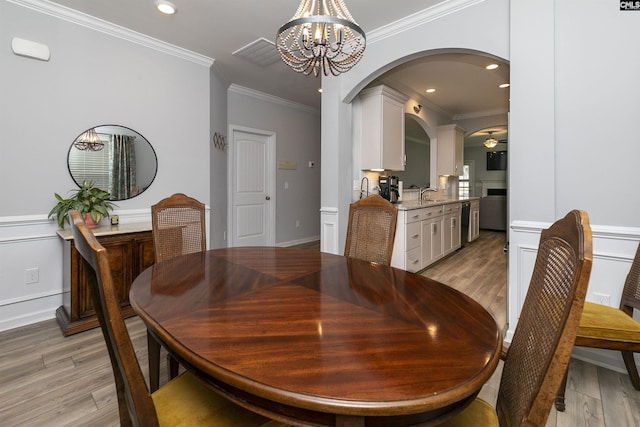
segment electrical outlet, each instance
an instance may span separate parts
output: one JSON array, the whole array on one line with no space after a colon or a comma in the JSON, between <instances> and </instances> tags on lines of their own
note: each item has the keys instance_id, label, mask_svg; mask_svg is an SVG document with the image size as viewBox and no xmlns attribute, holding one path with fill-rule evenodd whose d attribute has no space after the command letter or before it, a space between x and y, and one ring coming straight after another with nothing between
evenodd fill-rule
<instances>
[{"instance_id":1,"label":"electrical outlet","mask_svg":"<svg viewBox=\"0 0 640 427\"><path fill-rule=\"evenodd\" d=\"M300 226L300 221L298 220L297 219L295 224L296 228L299 228Z\"/></svg>"},{"instance_id":2,"label":"electrical outlet","mask_svg":"<svg viewBox=\"0 0 640 427\"><path fill-rule=\"evenodd\" d=\"M39 268L35 267L37 268L33 268L27 269L25 271L25 284L29 284L38 283L39 281Z\"/></svg>"},{"instance_id":3,"label":"electrical outlet","mask_svg":"<svg viewBox=\"0 0 640 427\"><path fill-rule=\"evenodd\" d=\"M354 180L353 183L353 190L355 191L359 191L360 189L360 181L356 180Z\"/></svg>"},{"instance_id":4,"label":"electrical outlet","mask_svg":"<svg viewBox=\"0 0 640 427\"><path fill-rule=\"evenodd\" d=\"M596 303L599 304L603 305L610 306L610 295L596 292L594 292L593 296Z\"/></svg>"}]
</instances>

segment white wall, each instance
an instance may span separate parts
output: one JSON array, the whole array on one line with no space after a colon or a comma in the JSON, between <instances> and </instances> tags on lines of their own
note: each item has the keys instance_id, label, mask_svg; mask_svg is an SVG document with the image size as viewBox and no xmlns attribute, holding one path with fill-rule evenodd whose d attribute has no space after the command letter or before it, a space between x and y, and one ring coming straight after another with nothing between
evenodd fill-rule
<instances>
[{"instance_id":1,"label":"white wall","mask_svg":"<svg viewBox=\"0 0 640 427\"><path fill-rule=\"evenodd\" d=\"M486 0L479 2L448 2L395 28L368 35L367 51L359 64L346 74L323 81L322 124L322 152L323 160L321 236L323 250L339 253L343 242L351 191L345 191L357 169L357 141L352 134L359 124L352 117L351 99L377 75L424 52L459 48L485 52L509 61L511 76L509 139L509 208L510 212L508 298L508 340L516 327L521 305L528 286L541 230L573 208L585 209L590 215L594 236L594 263L587 298L594 301L594 292L610 294L611 305L617 306L622 285L640 237L638 217L640 202L629 190L636 181L633 165L640 153L634 117L637 113L640 85L636 77L640 68L640 51L632 46L640 34L636 13L619 11L616 3L544 0L533 2ZM587 357L598 363L624 371L619 355L593 350ZM457 5L457 10L442 10Z\"/></svg>"},{"instance_id":2,"label":"white wall","mask_svg":"<svg viewBox=\"0 0 640 427\"><path fill-rule=\"evenodd\" d=\"M275 132L276 136L276 161L283 160L297 162L296 170L276 170L276 245L283 246L317 240L319 236L320 207L319 203L321 162L320 153L320 116L318 111L312 108L244 88L232 85L228 94L228 124ZM316 164L312 169L308 167L309 160ZM285 181L289 186L285 190ZM300 227L295 227L298 220Z\"/></svg>"},{"instance_id":3,"label":"white wall","mask_svg":"<svg viewBox=\"0 0 640 427\"><path fill-rule=\"evenodd\" d=\"M609 295L611 306L618 306L622 287L640 237L640 203L629 189L636 180L634 164L640 153L635 123L640 93L640 82L636 77L640 69L640 52L627 43L640 37L637 14L618 10L618 3L573 0L558 2L545 0L537 2L511 2L511 103L509 135L509 203L511 224L509 262L509 329L513 330L529 279L540 230L573 208L588 211L593 231L593 264L587 300L596 301L595 293ZM578 349L574 353L586 359L624 371L619 353Z\"/></svg>"},{"instance_id":4,"label":"white wall","mask_svg":"<svg viewBox=\"0 0 640 427\"><path fill-rule=\"evenodd\" d=\"M62 302L62 243L55 233L57 227L45 217L55 202L53 192L64 194L76 187L67 169L66 157L71 141L85 129L102 124L118 124L134 129L147 138L158 155L158 173L151 187L140 196L118 203L116 211L123 222L149 220L149 205L175 192L184 192L209 204L209 68L212 60L184 52L164 51L141 36L133 34L127 40L87 28L93 21L84 15L49 10L45 13L4 1L0 3L0 127L2 131L0 144L0 330L55 317L55 310ZM14 55L10 47L13 36L49 45L52 58L47 62ZM40 283L25 285L24 270L38 267Z\"/></svg>"}]
</instances>

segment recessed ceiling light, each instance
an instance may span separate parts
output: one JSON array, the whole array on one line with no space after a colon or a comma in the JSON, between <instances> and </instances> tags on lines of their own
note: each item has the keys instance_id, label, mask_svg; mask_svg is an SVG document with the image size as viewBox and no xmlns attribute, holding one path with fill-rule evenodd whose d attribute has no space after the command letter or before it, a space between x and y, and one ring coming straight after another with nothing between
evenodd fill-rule
<instances>
[{"instance_id":1,"label":"recessed ceiling light","mask_svg":"<svg viewBox=\"0 0 640 427\"><path fill-rule=\"evenodd\" d=\"M499 87L500 88L506 88L510 86L510 84L508 83L502 83L504 84L500 84Z\"/></svg>"},{"instance_id":2,"label":"recessed ceiling light","mask_svg":"<svg viewBox=\"0 0 640 427\"><path fill-rule=\"evenodd\" d=\"M175 5L172 3L168 1L164 0L156 0L154 3L156 7L161 13L169 15L176 13L177 9Z\"/></svg>"},{"instance_id":3,"label":"recessed ceiling light","mask_svg":"<svg viewBox=\"0 0 640 427\"><path fill-rule=\"evenodd\" d=\"M428 88L430 89L426 89L427 94L428 93L432 93L436 92L436 89L434 88Z\"/></svg>"},{"instance_id":4,"label":"recessed ceiling light","mask_svg":"<svg viewBox=\"0 0 640 427\"><path fill-rule=\"evenodd\" d=\"M485 67L488 70L493 70L498 68L499 66L500 65L493 63L495 64L490 64Z\"/></svg>"}]
</instances>

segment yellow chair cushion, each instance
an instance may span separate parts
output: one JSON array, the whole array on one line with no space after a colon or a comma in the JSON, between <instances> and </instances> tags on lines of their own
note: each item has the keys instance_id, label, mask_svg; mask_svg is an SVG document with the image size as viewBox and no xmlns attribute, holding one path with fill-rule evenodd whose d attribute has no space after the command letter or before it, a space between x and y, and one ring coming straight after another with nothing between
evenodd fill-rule
<instances>
[{"instance_id":1,"label":"yellow chair cushion","mask_svg":"<svg viewBox=\"0 0 640 427\"><path fill-rule=\"evenodd\" d=\"M489 427L499 427L499 422L495 408L484 400L476 398L467 408L441 425L447 427L467 427L476 426Z\"/></svg>"},{"instance_id":2,"label":"yellow chair cushion","mask_svg":"<svg viewBox=\"0 0 640 427\"><path fill-rule=\"evenodd\" d=\"M284 425L261 416L238 406L209 389L204 383L189 373L183 373L169 382L151 395L161 427L186 427L210 425L220 427L227 426L231 427L246 426L275 427Z\"/></svg>"},{"instance_id":3,"label":"yellow chair cushion","mask_svg":"<svg viewBox=\"0 0 640 427\"><path fill-rule=\"evenodd\" d=\"M612 341L631 342L640 343L640 323L620 310L616 308L590 302L585 303L577 335L586 338L604 339Z\"/></svg>"}]
</instances>

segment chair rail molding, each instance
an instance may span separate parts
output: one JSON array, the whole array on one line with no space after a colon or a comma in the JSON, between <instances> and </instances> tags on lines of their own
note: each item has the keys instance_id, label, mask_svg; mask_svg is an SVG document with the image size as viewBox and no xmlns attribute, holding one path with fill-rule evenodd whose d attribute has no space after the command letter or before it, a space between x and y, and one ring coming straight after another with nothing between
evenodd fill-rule
<instances>
[{"instance_id":1,"label":"chair rail molding","mask_svg":"<svg viewBox=\"0 0 640 427\"><path fill-rule=\"evenodd\" d=\"M593 263L586 301L598 302L595 294L610 296L610 306L617 307L621 297L622 289L640 239L640 228L591 224L593 240ZM519 220L510 222L509 234L508 311L508 329L504 340L510 342L514 332L533 271L541 231L549 227L551 223ZM627 372L619 352L586 348L576 348L573 355L579 359L623 373Z\"/></svg>"}]
</instances>

